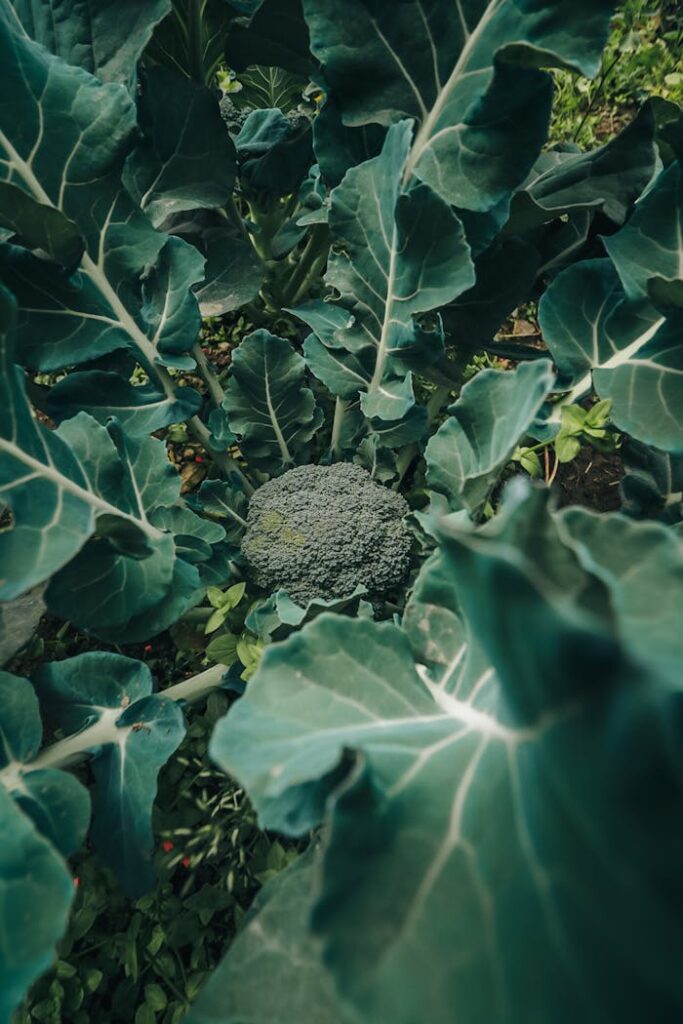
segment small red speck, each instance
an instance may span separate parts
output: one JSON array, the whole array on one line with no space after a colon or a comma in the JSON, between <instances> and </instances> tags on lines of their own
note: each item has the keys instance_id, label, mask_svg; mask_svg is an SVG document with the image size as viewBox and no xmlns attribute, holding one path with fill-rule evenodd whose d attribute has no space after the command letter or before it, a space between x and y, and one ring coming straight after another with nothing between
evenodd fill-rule
<instances>
[{"instance_id":1,"label":"small red speck","mask_svg":"<svg viewBox=\"0 0 683 1024\"><path fill-rule=\"evenodd\" d=\"M200 464L204 462L203 457L199 456L196 456L195 458L195 462Z\"/></svg>"},{"instance_id":2,"label":"small red speck","mask_svg":"<svg viewBox=\"0 0 683 1024\"><path fill-rule=\"evenodd\" d=\"M166 853L171 852L174 848L174 843L168 840L162 843L162 848Z\"/></svg>"},{"instance_id":3,"label":"small red speck","mask_svg":"<svg viewBox=\"0 0 683 1024\"><path fill-rule=\"evenodd\" d=\"M73 884L75 889L79 888L80 884L80 878L76 875L73 879Z\"/></svg>"},{"instance_id":4,"label":"small red speck","mask_svg":"<svg viewBox=\"0 0 683 1024\"><path fill-rule=\"evenodd\" d=\"M181 863L184 868L188 869L191 865L191 861L189 857L185 856L184 858L183 856Z\"/></svg>"},{"instance_id":5,"label":"small red speck","mask_svg":"<svg viewBox=\"0 0 683 1024\"><path fill-rule=\"evenodd\" d=\"M150 653L153 649L151 643L150 645L149 643L145 645L143 649L145 654L146 653Z\"/></svg>"}]
</instances>

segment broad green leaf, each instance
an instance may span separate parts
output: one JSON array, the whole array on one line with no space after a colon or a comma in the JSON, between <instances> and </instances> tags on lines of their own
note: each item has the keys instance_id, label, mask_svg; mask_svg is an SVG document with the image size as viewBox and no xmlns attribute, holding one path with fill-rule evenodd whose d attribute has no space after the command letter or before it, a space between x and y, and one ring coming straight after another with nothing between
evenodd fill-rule
<instances>
[{"instance_id":1,"label":"broad green leaf","mask_svg":"<svg viewBox=\"0 0 683 1024\"><path fill-rule=\"evenodd\" d=\"M132 201L121 181L121 166L134 140L136 117L133 101L119 84L103 84L80 69L63 63L23 35L6 7L0 13L0 63L5 77L0 107L0 178L23 190L35 202L50 206L76 225L86 247L79 268L70 278L58 268L13 247L2 246L2 271L5 282L16 294L20 308L18 336L23 358L33 366L49 370L81 362L127 345L170 397L173 386L167 374L156 368L157 362L190 351L200 322L190 289L201 277L201 260L196 252L156 231Z\"/></svg>"},{"instance_id":2,"label":"broad green leaf","mask_svg":"<svg viewBox=\"0 0 683 1024\"><path fill-rule=\"evenodd\" d=\"M123 181L132 195L157 227L173 214L199 208L215 208L224 205L231 196L235 174L235 149L221 117L216 97L210 90L164 68L150 68L142 80L142 93L138 106L142 138L127 160Z\"/></svg>"},{"instance_id":3,"label":"broad green leaf","mask_svg":"<svg viewBox=\"0 0 683 1024\"><path fill-rule=\"evenodd\" d=\"M350 129L342 121L340 109L333 94L327 93L324 103L313 124L313 137L315 154L324 180L331 188L339 185L348 169L377 156L381 150L385 135L385 131L380 125L372 124Z\"/></svg>"},{"instance_id":4,"label":"broad green leaf","mask_svg":"<svg viewBox=\"0 0 683 1024\"><path fill-rule=\"evenodd\" d=\"M429 343L413 323L413 316L450 301L474 283L474 272L460 220L431 189L418 183L402 195L401 181L410 143L411 123L403 122L390 128L380 156L348 171L341 185L333 191L329 222L333 243L325 281L339 293L339 303L350 315L346 327L336 332L337 347L354 353L353 372L358 372L358 361L369 363L363 410L367 416L391 420L403 416L386 382L405 378L405 359L430 361ZM350 382L342 394L346 398L352 393Z\"/></svg>"},{"instance_id":5,"label":"broad green leaf","mask_svg":"<svg viewBox=\"0 0 683 1024\"><path fill-rule=\"evenodd\" d=\"M530 428L553 384L554 377L547 359L529 363L521 363L514 372L489 370L482 371L463 387L460 397L449 410L450 416L428 442L425 455L427 463L429 484L435 490L445 495L452 511L464 508L473 513L479 512L516 448Z\"/></svg>"},{"instance_id":6,"label":"broad green leaf","mask_svg":"<svg viewBox=\"0 0 683 1024\"><path fill-rule=\"evenodd\" d=\"M239 308L256 297L263 281L263 264L256 253L245 232L240 231L218 211L196 210L170 219L164 228L189 242L198 249L205 259L203 278L193 289L203 316L218 316Z\"/></svg>"},{"instance_id":7,"label":"broad green leaf","mask_svg":"<svg viewBox=\"0 0 683 1024\"><path fill-rule=\"evenodd\" d=\"M127 536L119 540L116 535L94 536L78 556L52 578L45 595L49 610L106 640L143 640L162 631L202 597L201 577L195 562L212 557L211 544L225 536L220 526L201 520L180 504L180 480L167 459L163 443L153 438L135 440L123 434L113 423L106 430L82 413L62 424L58 431L77 455L95 491L115 503L113 510L136 526L150 544L141 552L131 546ZM213 532L198 547L193 537L201 540L207 529Z\"/></svg>"},{"instance_id":8,"label":"broad green leaf","mask_svg":"<svg viewBox=\"0 0 683 1024\"><path fill-rule=\"evenodd\" d=\"M647 284L652 277L661 277L669 280L683 277L683 169L679 160L660 172L654 183L637 204L633 214L625 226L616 234L604 239L604 245L618 272L628 298L635 300L646 298L648 294Z\"/></svg>"},{"instance_id":9,"label":"broad green leaf","mask_svg":"<svg viewBox=\"0 0 683 1024\"><path fill-rule=\"evenodd\" d=\"M55 422L59 423L77 414L84 408L101 423L106 423L112 417L116 417L128 434L134 437L145 436L160 428L189 419L201 409L202 399L199 393L190 388L178 388L172 397L159 392L155 387L148 385L134 386L117 374L94 370L71 373L49 390L42 404L45 410Z\"/></svg>"},{"instance_id":10,"label":"broad green leaf","mask_svg":"<svg viewBox=\"0 0 683 1024\"><path fill-rule=\"evenodd\" d=\"M269 648L247 692L213 734L212 755L246 785L264 825L300 834L328 812L329 823L313 911L313 928L323 941L323 959L366 1024L433 1022L573 1021L599 1008L603 1018L638 1022L646 1013L675 1017L682 1007L671 954L681 940L677 907L681 894L677 871L683 830L671 822L680 812L676 742L665 723L679 695L641 675L638 687L623 651L610 635L611 615L605 589L561 542L541 491L529 497L524 488L486 528L475 532L446 528L446 564L432 563L439 576L431 592L422 581L423 605L444 604L455 620L461 613L492 661L457 694L417 667L403 633L393 625L323 616L286 642ZM428 609L416 611L415 632L445 636L451 664L459 642ZM652 785L664 801L652 812ZM436 653L432 665L449 664ZM459 603L449 598L450 580Z\"/></svg>"},{"instance_id":11,"label":"broad green leaf","mask_svg":"<svg viewBox=\"0 0 683 1024\"><path fill-rule=\"evenodd\" d=\"M208 981L186 1019L186 1024L260 1024L287 1024L308 1019L316 1024L344 1024L354 1019L343 1013L335 995L333 982L320 959L320 943L308 930L308 907L314 881L314 847L266 885L256 898L247 921L232 944L229 953Z\"/></svg>"},{"instance_id":12,"label":"broad green leaf","mask_svg":"<svg viewBox=\"0 0 683 1024\"><path fill-rule=\"evenodd\" d=\"M4 601L15 597L47 578L77 553L93 530L97 512L115 514L117 510L91 492L85 473L68 445L57 433L48 430L34 418L25 397L23 375L13 363L10 333L15 315L16 305L8 291L0 287L0 495L11 514L11 524L0 532L0 596Z\"/></svg>"},{"instance_id":13,"label":"broad green leaf","mask_svg":"<svg viewBox=\"0 0 683 1024\"><path fill-rule=\"evenodd\" d=\"M95 76L102 82L115 82L130 86L135 82L136 65L156 25L171 9L170 0L118 0L114 4L104 0L88 0L87 5L77 0L61 0L56 10L53 0L8 0L14 13L27 35L70 64L75 65Z\"/></svg>"},{"instance_id":14,"label":"broad green leaf","mask_svg":"<svg viewBox=\"0 0 683 1024\"><path fill-rule=\"evenodd\" d=\"M302 114L299 118L285 117L279 109L253 110L247 118L235 142L239 164L239 177L243 186L253 191L271 193L277 196L284 196L297 192L313 161L311 123L308 117Z\"/></svg>"},{"instance_id":15,"label":"broad green leaf","mask_svg":"<svg viewBox=\"0 0 683 1024\"><path fill-rule=\"evenodd\" d=\"M679 625L683 604L683 539L662 524L636 522L621 514L599 515L580 508L568 508L559 513L558 520L564 542L574 548L586 570L601 578L612 594L612 602L618 619L619 629L629 649L641 659L650 672L659 671L675 685L680 683L680 667L683 660L683 635Z\"/></svg>"},{"instance_id":16,"label":"broad green leaf","mask_svg":"<svg viewBox=\"0 0 683 1024\"><path fill-rule=\"evenodd\" d=\"M656 149L654 143L654 116L649 104L623 131L603 146L585 153L570 153L557 150L542 154L524 185L514 197L506 233L518 233L580 208L602 212L618 225L623 224L633 203L651 180L656 164Z\"/></svg>"},{"instance_id":17,"label":"broad green leaf","mask_svg":"<svg viewBox=\"0 0 683 1024\"><path fill-rule=\"evenodd\" d=\"M316 405L313 393L304 384L305 363L293 349L290 343L262 329L249 335L234 353L223 407L228 417L231 429L241 437L240 446L249 463L264 471L277 473L305 459L311 439L322 423L322 412Z\"/></svg>"},{"instance_id":18,"label":"broad green leaf","mask_svg":"<svg viewBox=\"0 0 683 1024\"><path fill-rule=\"evenodd\" d=\"M483 251L475 260L476 284L440 311L445 330L462 366L473 351L480 349L483 343L489 343L510 313L528 298L539 270L539 254L536 248L521 238L503 238Z\"/></svg>"},{"instance_id":19,"label":"broad green leaf","mask_svg":"<svg viewBox=\"0 0 683 1024\"><path fill-rule=\"evenodd\" d=\"M95 652L41 666L36 675L38 691L56 722L68 730L92 726L92 765L96 786L93 796L94 815L92 837L101 857L117 874L126 892L137 897L154 883L155 875L152 864L153 840L151 825L151 811L156 792L158 772L181 742L185 729L182 712L176 703L160 695L152 695L152 679L148 668L140 662L119 655Z\"/></svg>"},{"instance_id":20,"label":"broad green leaf","mask_svg":"<svg viewBox=\"0 0 683 1024\"><path fill-rule=\"evenodd\" d=\"M0 223L3 227L11 230L18 244L31 249L42 250L57 262L70 269L79 263L83 252L83 243L77 227L63 215L52 207L38 202L21 189L7 182L0 182Z\"/></svg>"},{"instance_id":21,"label":"broad green leaf","mask_svg":"<svg viewBox=\"0 0 683 1024\"><path fill-rule=\"evenodd\" d=\"M308 31L302 15L301 0L263 0L255 10L252 4L246 11L241 3L232 5L252 17L243 20L232 28L226 41L225 56L228 66L238 71L255 64L281 68L297 73L307 74L314 65L309 49Z\"/></svg>"},{"instance_id":22,"label":"broad green leaf","mask_svg":"<svg viewBox=\"0 0 683 1024\"><path fill-rule=\"evenodd\" d=\"M611 417L616 426L642 441L673 452L683 449L683 418L679 412L683 399L683 349L680 326L682 314L677 310L666 320L649 304L628 303L615 268L608 259L584 261L561 272L545 293L539 306L539 317L544 339L560 373L559 384L571 389L562 404L575 403L594 387L600 398L612 400ZM560 424L561 408L559 404L548 422Z\"/></svg>"},{"instance_id":23,"label":"broad green leaf","mask_svg":"<svg viewBox=\"0 0 683 1024\"><path fill-rule=\"evenodd\" d=\"M37 832L33 824L0 784L0 825L4 839L0 851L0 986L0 1023L8 1024L32 982L45 972L56 957L56 945L66 929L74 892L73 881L65 863L48 841Z\"/></svg>"},{"instance_id":24,"label":"broad green leaf","mask_svg":"<svg viewBox=\"0 0 683 1024\"><path fill-rule=\"evenodd\" d=\"M593 374L595 390L602 399L611 399L613 403L612 418L616 426L637 438L675 453L683 453L683 310L665 321L649 341L638 350L637 354L613 367L595 367Z\"/></svg>"},{"instance_id":25,"label":"broad green leaf","mask_svg":"<svg viewBox=\"0 0 683 1024\"><path fill-rule=\"evenodd\" d=\"M672 455L627 438L622 448L625 471L621 484L622 508L624 512L637 518L656 518L673 524L683 519L683 455Z\"/></svg>"},{"instance_id":26,"label":"broad green leaf","mask_svg":"<svg viewBox=\"0 0 683 1024\"><path fill-rule=\"evenodd\" d=\"M415 117L418 126L405 173L406 181L414 174L454 205L473 210L488 210L525 179L545 139L550 104L550 83L536 67L566 66L589 76L597 72L614 2L558 3L553 0L524 0L520 3L435 0L427 5L414 1L382 6L369 0L353 0L340 6L335 0L303 0L311 37L311 49L322 63L324 75L347 126L358 126L374 122L388 124L399 117Z\"/></svg>"},{"instance_id":27,"label":"broad green leaf","mask_svg":"<svg viewBox=\"0 0 683 1024\"><path fill-rule=\"evenodd\" d=\"M263 280L263 266L250 243L241 235L234 232L222 230L221 232L205 232L202 239L203 251L206 257L203 282L194 289L202 315L206 317L219 316L240 308L257 296Z\"/></svg>"}]
</instances>

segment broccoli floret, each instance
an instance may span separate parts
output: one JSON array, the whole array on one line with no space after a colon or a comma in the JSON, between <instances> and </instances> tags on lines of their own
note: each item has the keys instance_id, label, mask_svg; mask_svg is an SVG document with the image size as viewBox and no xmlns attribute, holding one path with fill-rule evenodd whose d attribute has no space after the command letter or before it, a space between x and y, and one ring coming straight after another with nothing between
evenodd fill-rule
<instances>
[{"instance_id":1,"label":"broccoli floret","mask_svg":"<svg viewBox=\"0 0 683 1024\"><path fill-rule=\"evenodd\" d=\"M221 115L226 125L231 136L236 137L242 129L246 120L252 111L249 109L238 109L228 93L221 98L219 105Z\"/></svg>"},{"instance_id":2,"label":"broccoli floret","mask_svg":"<svg viewBox=\"0 0 683 1024\"><path fill-rule=\"evenodd\" d=\"M270 592L282 588L303 607L314 598L330 600L350 594L359 584L366 588L371 599L377 599L404 579L409 568L411 537L404 518L410 508L400 495L376 483L363 468L354 464L341 463L330 466L305 466L291 470L261 486L251 498L242 550L257 585Z\"/></svg>"}]
</instances>

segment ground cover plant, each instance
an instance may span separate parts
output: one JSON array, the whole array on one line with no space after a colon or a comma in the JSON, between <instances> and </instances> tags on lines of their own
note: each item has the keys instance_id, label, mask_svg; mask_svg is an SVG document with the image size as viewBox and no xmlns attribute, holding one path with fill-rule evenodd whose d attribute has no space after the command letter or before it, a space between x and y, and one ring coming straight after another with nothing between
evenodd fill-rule
<instances>
[{"instance_id":1,"label":"ground cover plant","mask_svg":"<svg viewBox=\"0 0 683 1024\"><path fill-rule=\"evenodd\" d=\"M600 139L588 133L626 24L655 14L604 0L400 0L142 0L122 4L0 0L0 586L3 670L0 674L0 1021L122 1019L169 1024L379 1024L675 1020L683 1012L681 910L680 620L683 609L683 125L674 63L645 102ZM567 467L590 467L620 465L619 512L582 508L567 497ZM572 129L549 136L554 100L585 79L597 82L587 104L563 107ZM663 4L658 13L670 46L676 18ZM54 628L30 640L43 608ZM211 978L224 936L233 940Z\"/></svg>"}]
</instances>

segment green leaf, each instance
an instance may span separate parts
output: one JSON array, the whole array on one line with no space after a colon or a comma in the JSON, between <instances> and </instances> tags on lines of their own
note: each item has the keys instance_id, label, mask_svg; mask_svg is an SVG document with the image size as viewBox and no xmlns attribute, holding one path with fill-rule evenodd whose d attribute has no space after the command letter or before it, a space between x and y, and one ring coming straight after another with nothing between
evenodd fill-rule
<instances>
[{"instance_id":1,"label":"green leaf","mask_svg":"<svg viewBox=\"0 0 683 1024\"><path fill-rule=\"evenodd\" d=\"M245 695L215 730L211 754L246 785L264 825L300 835L328 812L329 823L313 908L313 928L323 941L323 959L364 1022L435 1022L526 1021L531 1008L539 1020L572 1020L598 1002L608 1017L635 1022L651 1009L654 990L658 1016L679 1013L680 995L665 953L680 939L680 923L659 888L673 886L683 832L678 825L673 850L666 840L680 803L667 719L678 702L678 692L640 672L637 687L626 653L611 635L611 612L604 585L584 569L547 514L545 493L517 487L503 512L478 532L444 527L445 561L432 559L433 586L422 580L412 634L434 668L417 671L403 633L393 625L324 615L288 641L269 648ZM465 674L468 631L472 630L491 660ZM651 785L668 795L653 813ZM466 622L465 641L449 630L451 623ZM642 920L652 922L645 941Z\"/></svg>"},{"instance_id":2,"label":"green leaf","mask_svg":"<svg viewBox=\"0 0 683 1024\"><path fill-rule=\"evenodd\" d=\"M635 300L646 298L648 294L648 282L653 276L671 280L682 277L683 243L683 170L679 160L660 172L652 186L641 199L628 223L616 234L604 239L604 245L616 268L628 298Z\"/></svg>"},{"instance_id":3,"label":"green leaf","mask_svg":"<svg viewBox=\"0 0 683 1024\"><path fill-rule=\"evenodd\" d=\"M155 875L152 863L153 842L151 817L158 772L181 742L185 729L182 713L177 703L152 693L152 680L148 668L140 662L115 654L92 652L40 667L35 677L38 690L55 721L68 731L99 723L101 730L93 729L92 765L96 786L93 796L93 819L92 839L105 863L117 873L126 892L132 896L139 896L154 883Z\"/></svg>"},{"instance_id":4,"label":"green leaf","mask_svg":"<svg viewBox=\"0 0 683 1024\"><path fill-rule=\"evenodd\" d=\"M186 420L198 413L202 405L201 395L191 388L177 388L173 396L166 395L150 385L134 386L115 373L92 370L69 374L50 389L42 403L44 409L57 424L76 415L84 408L102 424L115 416L128 434L134 437L141 437L168 425Z\"/></svg>"},{"instance_id":5,"label":"green leaf","mask_svg":"<svg viewBox=\"0 0 683 1024\"><path fill-rule=\"evenodd\" d=\"M671 455L627 438L622 448L625 471L621 484L622 508L625 513L638 518L658 518L666 522L674 523L683 518L683 455Z\"/></svg>"},{"instance_id":6,"label":"green leaf","mask_svg":"<svg viewBox=\"0 0 683 1024\"><path fill-rule=\"evenodd\" d=\"M0 825L4 839L0 855L0 1022L9 1024L28 988L50 965L56 957L56 944L66 930L69 912L75 893L72 879L66 865L49 842L38 833L32 823L0 785Z\"/></svg>"},{"instance_id":7,"label":"green leaf","mask_svg":"<svg viewBox=\"0 0 683 1024\"><path fill-rule=\"evenodd\" d=\"M578 455L581 449L581 443L579 439L571 434L567 434L561 429L556 438L554 444L555 451L557 458L560 463L567 463L573 461Z\"/></svg>"},{"instance_id":8,"label":"green leaf","mask_svg":"<svg viewBox=\"0 0 683 1024\"><path fill-rule=\"evenodd\" d=\"M8 291L0 287L0 440L0 483L3 502L9 507L12 517L10 528L0 531L0 595L3 600L11 599L47 578L76 554L93 531L97 512L107 511L113 514L117 511L91 493L84 471L68 445L56 432L49 431L33 417L25 397L23 375L12 363L13 356L10 335L17 307ZM49 528L50 544L43 542Z\"/></svg>"},{"instance_id":9,"label":"green leaf","mask_svg":"<svg viewBox=\"0 0 683 1024\"><path fill-rule=\"evenodd\" d=\"M0 138L0 177L26 193L34 202L49 206L76 225L86 248L79 268L70 278L59 268L13 246L0 246L3 278L17 296L21 311L17 334L24 360L35 368L51 370L94 358L125 346L129 348L170 397L173 385L155 364L190 350L199 328L199 315L189 290L201 277L202 264L196 251L155 231L131 199L121 181L121 166L134 140L136 121L134 103L120 84L106 84L56 59L24 36L7 10L0 17L0 60L6 77L0 106L0 119L6 127Z\"/></svg>"},{"instance_id":10,"label":"green leaf","mask_svg":"<svg viewBox=\"0 0 683 1024\"><path fill-rule=\"evenodd\" d=\"M83 252L83 243L76 225L52 207L38 202L19 188L7 182L0 182L0 224L14 233L16 242L31 249L42 250L57 262L68 268L72 268L79 263Z\"/></svg>"},{"instance_id":11,"label":"green leaf","mask_svg":"<svg viewBox=\"0 0 683 1024\"><path fill-rule=\"evenodd\" d=\"M435 339L414 329L413 317L451 300L474 283L474 273L462 225L453 212L431 189L418 183L403 195L400 187L410 144L411 123L403 122L390 128L380 156L348 171L341 185L333 191L329 219L333 243L325 281L339 293L339 303L349 313L345 326L334 333L335 351L330 348L330 358L343 360L343 350L352 353L347 384L336 384L346 398L352 394L354 376L365 377L365 415L394 421L402 415L386 386L394 377L401 381L406 377L406 367L402 360L415 359L425 364L438 355ZM362 386L355 380L356 391Z\"/></svg>"},{"instance_id":12,"label":"green leaf","mask_svg":"<svg viewBox=\"0 0 683 1024\"><path fill-rule=\"evenodd\" d=\"M30 37L67 62L85 70L104 82L118 82L131 87L135 80L136 65L152 34L154 26L164 18L171 9L170 0L125 0L113 5L105 0L90 0L86 6L76 0L62 0L57 13L52 8L52 4L43 0L9 0L17 19Z\"/></svg>"},{"instance_id":13,"label":"green leaf","mask_svg":"<svg viewBox=\"0 0 683 1024\"><path fill-rule=\"evenodd\" d=\"M209 515L218 518L224 523L227 539L233 543L238 543L247 524L246 519L248 507L248 499L240 484L236 482L231 484L221 481L205 481L202 485L199 492L199 499L202 510Z\"/></svg>"},{"instance_id":14,"label":"green leaf","mask_svg":"<svg viewBox=\"0 0 683 1024\"><path fill-rule=\"evenodd\" d=\"M638 656L651 674L658 671L676 687L680 681L680 666L683 659L683 634L680 628L680 601L683 584L683 539L662 524L636 522L621 514L599 515L580 508L568 508L559 513L558 518L564 542L572 545L585 569L602 579L611 592L619 630L630 650Z\"/></svg>"},{"instance_id":15,"label":"green leaf","mask_svg":"<svg viewBox=\"0 0 683 1024\"><path fill-rule=\"evenodd\" d=\"M215 229L204 232L201 240L203 252L206 258L203 282L194 289L203 317L219 316L240 308L257 296L263 280L263 266L252 246L242 235L235 232Z\"/></svg>"},{"instance_id":16,"label":"green leaf","mask_svg":"<svg viewBox=\"0 0 683 1024\"><path fill-rule=\"evenodd\" d=\"M313 63L309 50L308 31L301 12L301 0L266 0L258 5L250 4L246 11L244 4L233 3L234 7L252 16L249 20L243 19L231 30L226 43L225 56L228 66L238 71L255 64L281 68L294 72L307 74L312 68Z\"/></svg>"},{"instance_id":17,"label":"green leaf","mask_svg":"<svg viewBox=\"0 0 683 1024\"><path fill-rule=\"evenodd\" d=\"M588 392L593 384L601 399L612 401L611 418L615 425L638 439L673 452L683 447L683 420L678 412L683 400L681 369L683 365L683 347L680 342L680 326L683 314L676 309L667 320L648 304L627 302L615 268L609 260L587 260L561 272L545 293L540 303L539 317L544 339L560 373L559 384L572 389L562 402L575 402ZM563 408L560 404L551 415L549 423L559 423Z\"/></svg>"},{"instance_id":18,"label":"green leaf","mask_svg":"<svg viewBox=\"0 0 683 1024\"><path fill-rule=\"evenodd\" d=\"M0 671L0 781L35 825L38 831L65 857L73 855L83 844L90 820L90 800L86 788L72 775L42 764L39 759L33 764L42 742L43 732L38 702L33 687L26 679Z\"/></svg>"},{"instance_id":19,"label":"green leaf","mask_svg":"<svg viewBox=\"0 0 683 1024\"><path fill-rule=\"evenodd\" d=\"M628 126L605 145L586 153L571 153L554 150L541 154L524 186L514 196L506 233L521 233L568 212L583 208L593 212L600 211L618 225L623 224L632 205L651 180L656 164L656 150L654 142L654 116L650 105L646 105Z\"/></svg>"},{"instance_id":20,"label":"green leaf","mask_svg":"<svg viewBox=\"0 0 683 1024\"><path fill-rule=\"evenodd\" d=\"M199 558L206 561L212 555L211 545L222 541L224 534L219 526L204 521L179 504L180 481L166 457L164 444L151 437L138 441L125 436L112 423L107 430L83 413L63 423L58 432L75 454L88 485L87 496L95 512L106 512L134 529L132 546L126 534L114 533L107 520L107 531L92 538L73 560L52 577L46 593L46 603L53 612L107 640L143 640L163 630L200 599L202 591L194 551L186 547L188 537L205 538ZM138 538L143 537L147 546L140 551ZM18 553L23 540L19 535L15 541Z\"/></svg>"},{"instance_id":21,"label":"green leaf","mask_svg":"<svg viewBox=\"0 0 683 1024\"><path fill-rule=\"evenodd\" d=\"M239 175L242 185L253 191L271 193L277 196L286 196L298 190L313 161L311 127L310 120L304 114L297 119L285 117L279 109L254 110L247 118L242 129L236 139L236 146L239 163Z\"/></svg>"},{"instance_id":22,"label":"green leaf","mask_svg":"<svg viewBox=\"0 0 683 1024\"><path fill-rule=\"evenodd\" d=\"M206 624L204 631L205 635L209 635L217 630L224 624L227 612L228 611L221 608L217 608L211 615Z\"/></svg>"},{"instance_id":23,"label":"green leaf","mask_svg":"<svg viewBox=\"0 0 683 1024\"><path fill-rule=\"evenodd\" d=\"M147 70L142 83L142 93L138 106L142 138L127 160L123 181L132 195L156 226L162 224L171 214L199 208L216 208L224 205L232 194L236 167L234 146L222 120L215 95L207 88L161 67Z\"/></svg>"},{"instance_id":24,"label":"green leaf","mask_svg":"<svg viewBox=\"0 0 683 1024\"><path fill-rule=\"evenodd\" d=\"M314 880L313 847L267 884L259 894L242 929L231 945L229 953L208 981L187 1017L187 1024L240 1024L247 1019L252 1024L290 1024L294 1021L309 1019L317 1024L342 1024L350 1019L343 1014L336 998L332 978L321 963L320 942L310 934L308 927L308 906ZM292 972L296 972L299 983L292 985ZM264 934L269 936L267 944L263 940Z\"/></svg>"},{"instance_id":25,"label":"green leaf","mask_svg":"<svg viewBox=\"0 0 683 1024\"><path fill-rule=\"evenodd\" d=\"M388 124L400 117L413 117L419 122L406 170L406 182L413 174L431 186L451 204L473 210L488 210L524 180L544 141L550 106L550 82L536 67L565 66L589 75L596 74L614 3L583 1L557 9L550 0L511 5L493 0L484 3L462 0L457 4L438 2L425 6L417 3L383 6L364 0L353 0L341 6L333 0L303 0L314 55L318 57L346 125L357 126L375 122Z\"/></svg>"},{"instance_id":26,"label":"green leaf","mask_svg":"<svg viewBox=\"0 0 683 1024\"><path fill-rule=\"evenodd\" d=\"M473 513L480 511L516 448L530 428L553 382L553 375L548 361L541 360L531 363L521 363L514 372L483 370L463 387L460 398L449 410L451 414L428 443L425 454L430 487L447 497L449 508L453 511L464 508Z\"/></svg>"},{"instance_id":27,"label":"green leaf","mask_svg":"<svg viewBox=\"0 0 683 1024\"><path fill-rule=\"evenodd\" d=\"M238 659L237 648L237 644L238 638L231 634L225 633L213 639L207 646L205 654L210 660L226 666L232 665Z\"/></svg>"},{"instance_id":28,"label":"green leaf","mask_svg":"<svg viewBox=\"0 0 683 1024\"><path fill-rule=\"evenodd\" d=\"M263 330L251 333L233 354L230 376L223 405L232 430L241 436L240 447L249 463L259 470L277 473L306 459L310 440L322 424L322 411L317 407L312 391L304 385L305 362L293 349L290 343Z\"/></svg>"}]
</instances>

